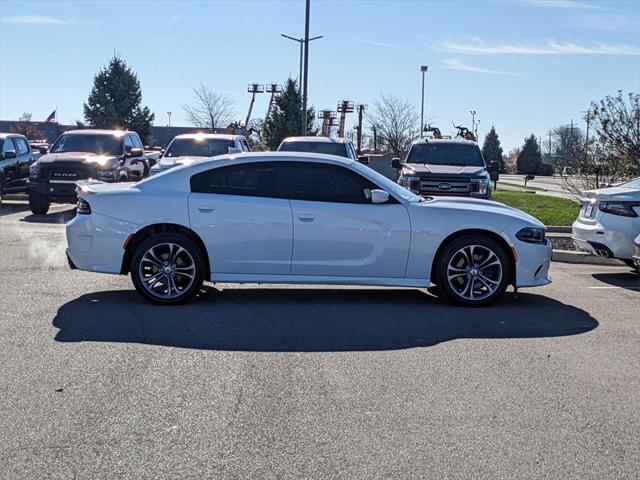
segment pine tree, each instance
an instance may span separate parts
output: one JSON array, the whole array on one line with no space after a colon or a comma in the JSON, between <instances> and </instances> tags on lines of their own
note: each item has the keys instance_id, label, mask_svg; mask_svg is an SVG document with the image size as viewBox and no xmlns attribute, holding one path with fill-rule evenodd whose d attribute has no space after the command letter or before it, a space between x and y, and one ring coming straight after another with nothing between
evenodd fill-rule
<instances>
[{"instance_id":1,"label":"pine tree","mask_svg":"<svg viewBox=\"0 0 640 480\"><path fill-rule=\"evenodd\" d=\"M485 160L488 166L493 162L498 162L500 166L500 172L504 171L503 152L498 135L497 134L494 126L493 125L487 134L484 140L482 151Z\"/></svg>"},{"instance_id":2,"label":"pine tree","mask_svg":"<svg viewBox=\"0 0 640 480\"><path fill-rule=\"evenodd\" d=\"M282 93L275 97L273 107L269 116L264 122L262 130L262 137L266 147L270 150L275 150L285 137L300 135L301 129L301 116L302 102L300 92L295 81L289 78ZM315 115L312 107L307 112L307 130L311 136L317 134L317 130L314 130L313 125Z\"/></svg>"},{"instance_id":3,"label":"pine tree","mask_svg":"<svg viewBox=\"0 0 640 480\"><path fill-rule=\"evenodd\" d=\"M119 55L114 55L109 62L94 78L93 87L87 101L84 105L84 116L88 125L94 128L102 128L109 129L118 128L136 131L140 136L145 144L150 144L152 140L152 123L155 115L146 107L141 106L142 96L140 84L137 76Z\"/></svg>"},{"instance_id":4,"label":"pine tree","mask_svg":"<svg viewBox=\"0 0 640 480\"><path fill-rule=\"evenodd\" d=\"M542 157L539 145L535 136L533 135L525 139L525 142L516 162L517 168L517 173L522 174L537 174L541 172L542 168Z\"/></svg>"}]
</instances>

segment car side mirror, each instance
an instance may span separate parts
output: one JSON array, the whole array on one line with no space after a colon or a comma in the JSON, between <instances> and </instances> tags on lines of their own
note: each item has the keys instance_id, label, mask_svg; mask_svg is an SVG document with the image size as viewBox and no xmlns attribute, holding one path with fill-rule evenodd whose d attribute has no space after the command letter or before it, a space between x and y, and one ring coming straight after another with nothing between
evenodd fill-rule
<instances>
[{"instance_id":1,"label":"car side mirror","mask_svg":"<svg viewBox=\"0 0 640 480\"><path fill-rule=\"evenodd\" d=\"M397 169L401 169L402 167L400 159L396 157L392 159L391 164L392 168Z\"/></svg>"},{"instance_id":2,"label":"car side mirror","mask_svg":"<svg viewBox=\"0 0 640 480\"><path fill-rule=\"evenodd\" d=\"M371 190L371 203L374 204L380 204L388 202L389 198L389 194L385 191L380 189L375 189Z\"/></svg>"},{"instance_id":3,"label":"car side mirror","mask_svg":"<svg viewBox=\"0 0 640 480\"><path fill-rule=\"evenodd\" d=\"M367 165L369 165L370 161L368 156L358 156L358 162Z\"/></svg>"},{"instance_id":4,"label":"car side mirror","mask_svg":"<svg viewBox=\"0 0 640 480\"><path fill-rule=\"evenodd\" d=\"M489 172L499 172L499 163L494 161L493 161L488 165L487 170Z\"/></svg>"},{"instance_id":5,"label":"car side mirror","mask_svg":"<svg viewBox=\"0 0 640 480\"><path fill-rule=\"evenodd\" d=\"M239 149L234 147L228 147L228 154L237 154L242 152L243 151Z\"/></svg>"},{"instance_id":6,"label":"car side mirror","mask_svg":"<svg viewBox=\"0 0 640 480\"><path fill-rule=\"evenodd\" d=\"M135 158L143 156L143 149L134 147L129 150L128 151L127 156L131 158Z\"/></svg>"},{"instance_id":7,"label":"car side mirror","mask_svg":"<svg viewBox=\"0 0 640 480\"><path fill-rule=\"evenodd\" d=\"M17 154L15 150L9 150L4 153L4 158L7 159L16 158L17 156Z\"/></svg>"},{"instance_id":8,"label":"car side mirror","mask_svg":"<svg viewBox=\"0 0 640 480\"><path fill-rule=\"evenodd\" d=\"M38 150L41 155L46 155L48 152L48 148L46 147L39 147L39 149Z\"/></svg>"}]
</instances>

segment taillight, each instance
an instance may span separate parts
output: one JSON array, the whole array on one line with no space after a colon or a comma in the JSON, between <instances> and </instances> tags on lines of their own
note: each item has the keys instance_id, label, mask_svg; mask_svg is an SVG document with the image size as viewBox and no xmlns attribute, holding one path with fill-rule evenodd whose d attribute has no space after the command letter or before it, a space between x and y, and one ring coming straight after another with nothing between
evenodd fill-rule
<instances>
[{"instance_id":1,"label":"taillight","mask_svg":"<svg viewBox=\"0 0 640 480\"><path fill-rule=\"evenodd\" d=\"M81 198L79 198L77 204L77 214L91 214L91 210L90 206L88 202Z\"/></svg>"},{"instance_id":2,"label":"taillight","mask_svg":"<svg viewBox=\"0 0 640 480\"><path fill-rule=\"evenodd\" d=\"M598 203L598 208L603 212L615 215L630 217L638 217L638 214L635 212L633 207L640 207L640 202L632 201L603 201Z\"/></svg>"}]
</instances>

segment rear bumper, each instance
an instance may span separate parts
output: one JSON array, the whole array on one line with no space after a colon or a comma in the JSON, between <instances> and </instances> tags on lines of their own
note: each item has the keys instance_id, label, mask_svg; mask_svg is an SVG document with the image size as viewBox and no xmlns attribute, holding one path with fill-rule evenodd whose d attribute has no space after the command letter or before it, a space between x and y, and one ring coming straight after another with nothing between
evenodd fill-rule
<instances>
[{"instance_id":1,"label":"rear bumper","mask_svg":"<svg viewBox=\"0 0 640 480\"><path fill-rule=\"evenodd\" d=\"M572 239L577 249L595 255L612 258L631 259L634 253L633 234L627 230L629 226L624 223L624 218L622 226L626 229L615 228L615 225L603 225L601 222L585 223L577 219L572 226Z\"/></svg>"}]
</instances>

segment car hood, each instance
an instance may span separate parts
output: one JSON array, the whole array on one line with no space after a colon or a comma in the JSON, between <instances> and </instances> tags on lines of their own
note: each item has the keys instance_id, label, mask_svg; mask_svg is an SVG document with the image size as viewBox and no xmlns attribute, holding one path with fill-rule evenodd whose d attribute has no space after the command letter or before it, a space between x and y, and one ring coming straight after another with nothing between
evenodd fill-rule
<instances>
[{"instance_id":1,"label":"car hood","mask_svg":"<svg viewBox=\"0 0 640 480\"><path fill-rule=\"evenodd\" d=\"M407 163L403 165L405 169L413 171L418 174L425 174L429 173L438 174L463 175L477 175L484 172L485 168L481 166L459 166L445 165L417 164Z\"/></svg>"},{"instance_id":2,"label":"car hood","mask_svg":"<svg viewBox=\"0 0 640 480\"><path fill-rule=\"evenodd\" d=\"M634 188L629 188L618 186L584 191L581 196L585 199L606 200L614 198L617 200L628 200L633 201L637 200L640 201L640 189Z\"/></svg>"},{"instance_id":3,"label":"car hood","mask_svg":"<svg viewBox=\"0 0 640 480\"><path fill-rule=\"evenodd\" d=\"M477 217L489 215L500 215L510 222L514 220L519 220L530 224L535 227L541 228L545 227L538 219L520 210L496 201L470 198L466 197L435 197L423 202L412 204L420 208L432 208L453 213L460 213L469 218L473 218L473 212L477 212Z\"/></svg>"},{"instance_id":4,"label":"car hood","mask_svg":"<svg viewBox=\"0 0 640 480\"><path fill-rule=\"evenodd\" d=\"M152 168L158 170L162 170L174 167L178 165L187 165L192 163L196 161L204 159L209 157L201 156L182 156L178 157L164 157L159 160Z\"/></svg>"},{"instance_id":5,"label":"car hood","mask_svg":"<svg viewBox=\"0 0 640 480\"><path fill-rule=\"evenodd\" d=\"M66 152L62 153L50 153L39 157L38 161L42 164L47 164L56 162L75 163L90 163L100 165L107 165L116 163L119 159L117 157L110 155L101 155L93 153L81 152Z\"/></svg>"}]
</instances>

